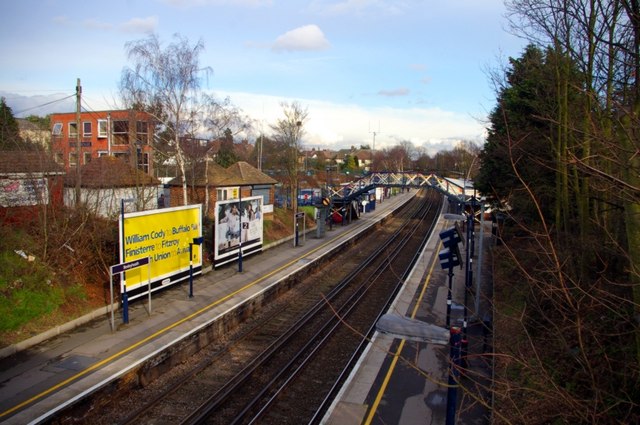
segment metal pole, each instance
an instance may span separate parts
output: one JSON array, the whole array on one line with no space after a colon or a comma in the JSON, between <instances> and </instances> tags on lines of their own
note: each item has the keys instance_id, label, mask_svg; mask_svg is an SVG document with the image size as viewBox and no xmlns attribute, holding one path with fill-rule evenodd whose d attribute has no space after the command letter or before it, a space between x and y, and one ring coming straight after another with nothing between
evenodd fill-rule
<instances>
[{"instance_id":1,"label":"metal pole","mask_svg":"<svg viewBox=\"0 0 640 425\"><path fill-rule=\"evenodd\" d=\"M448 388L446 413L446 425L454 425L456 421L457 395L459 370L458 372L458 366L460 362L460 343L461 339L460 328L456 327L451 327L450 336L450 362L448 382Z\"/></svg>"},{"instance_id":2,"label":"metal pole","mask_svg":"<svg viewBox=\"0 0 640 425\"><path fill-rule=\"evenodd\" d=\"M80 78L77 79L76 94L76 164L76 172L75 195L75 204L77 208L81 202L81 161L82 157L81 152L81 133L82 129L81 116L81 96L82 90Z\"/></svg>"},{"instance_id":3,"label":"metal pole","mask_svg":"<svg viewBox=\"0 0 640 425\"><path fill-rule=\"evenodd\" d=\"M453 272L453 268L451 267L449 268L448 277L448 287L447 302L446 323L446 327L449 328L450 326L451 309L452 305L452 282L454 274Z\"/></svg>"},{"instance_id":4,"label":"metal pole","mask_svg":"<svg viewBox=\"0 0 640 425\"><path fill-rule=\"evenodd\" d=\"M112 274L110 270L110 293L111 313L111 327L112 331L115 331L115 327L114 308L113 277L113 272Z\"/></svg>"},{"instance_id":5,"label":"metal pole","mask_svg":"<svg viewBox=\"0 0 640 425\"><path fill-rule=\"evenodd\" d=\"M481 316L480 313L480 300L482 269L483 244L484 222L484 203L481 199L481 207L480 230L479 238L478 261L476 277L476 287L475 302L474 307L476 318L479 320Z\"/></svg>"},{"instance_id":6,"label":"metal pole","mask_svg":"<svg viewBox=\"0 0 640 425\"><path fill-rule=\"evenodd\" d=\"M121 275L122 293L123 317L123 322L127 325L129 321L128 314L128 297L126 289L125 271L122 271ZM122 223L121 227L122 231L121 246L121 251L122 263L126 263L126 252L124 248L125 238L125 232L124 225L125 227L124 212L124 199L121 199L121 217Z\"/></svg>"},{"instance_id":7,"label":"metal pole","mask_svg":"<svg viewBox=\"0 0 640 425\"><path fill-rule=\"evenodd\" d=\"M473 214L467 214L466 245L466 258L465 277L464 300L464 304L463 308L464 313L461 344L462 356L462 361L466 364L468 344L467 334L468 328L468 294L470 290L472 282L472 268L471 245L471 235L472 233L471 228L473 225Z\"/></svg>"},{"instance_id":8,"label":"metal pole","mask_svg":"<svg viewBox=\"0 0 640 425\"><path fill-rule=\"evenodd\" d=\"M128 307L128 297L126 288L126 284L124 284L123 287L123 301L122 299L123 305L123 322L126 324L130 323L129 322Z\"/></svg>"},{"instance_id":9,"label":"metal pole","mask_svg":"<svg viewBox=\"0 0 640 425\"><path fill-rule=\"evenodd\" d=\"M147 263L147 267L148 287L148 312L150 316L151 314L151 284L150 273L151 263L150 258Z\"/></svg>"},{"instance_id":10,"label":"metal pole","mask_svg":"<svg viewBox=\"0 0 640 425\"><path fill-rule=\"evenodd\" d=\"M242 192L242 186L240 186L239 191L240 189L239 196L239 242L238 265L238 273L242 273L243 269L242 246L242 195L241 190Z\"/></svg>"},{"instance_id":11,"label":"metal pole","mask_svg":"<svg viewBox=\"0 0 640 425\"><path fill-rule=\"evenodd\" d=\"M193 258L192 260L193 243L190 242L189 245L190 249L189 251L190 255L189 260L190 268L189 289L189 298L193 298Z\"/></svg>"}]
</instances>

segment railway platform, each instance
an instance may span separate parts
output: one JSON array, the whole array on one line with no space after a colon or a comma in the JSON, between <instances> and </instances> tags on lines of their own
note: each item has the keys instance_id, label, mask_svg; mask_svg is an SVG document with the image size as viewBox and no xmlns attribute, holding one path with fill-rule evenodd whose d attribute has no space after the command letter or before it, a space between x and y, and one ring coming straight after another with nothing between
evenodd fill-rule
<instances>
[{"instance_id":1,"label":"railway platform","mask_svg":"<svg viewBox=\"0 0 640 425\"><path fill-rule=\"evenodd\" d=\"M274 247L266 247L262 253L243 258L242 272L232 263L196 277L193 282L193 297L189 297L188 281L153 295L150 302L141 299L129 305L127 325L123 323L121 315L116 310L115 331L111 326L111 318L108 307L92 315L93 319L52 337L35 337L34 341L42 341L32 346L25 344L4 349L5 356L0 359L0 423L13 424L44 423L84 396L110 385L113 392L118 390L118 380L170 346L188 338L198 330L232 311L238 305L262 296L274 285L338 248L352 238L374 226L415 195L416 190L407 190L377 203L375 210L363 214L350 224L333 226L322 238L317 238L314 231L309 231L303 239L302 246L294 247L290 239Z\"/></svg>"},{"instance_id":2,"label":"railway platform","mask_svg":"<svg viewBox=\"0 0 640 425\"><path fill-rule=\"evenodd\" d=\"M116 330L112 330L110 313L106 310L97 313L97 318L30 347L23 347L0 360L0 424L30 424L45 423L79 399L104 387L117 392L119 380L165 350L185 340L202 328L234 311L238 305L263 297L272 288L292 274L304 269L382 221L416 194L416 190L409 190L377 203L375 210L365 213L348 225L335 225L321 238L317 238L314 230L307 232L302 245L294 248L291 240L264 249L262 253L244 258L242 272L232 263L199 276L193 282L193 298L188 297L188 283L184 282L152 296L150 305L142 298L129 306L129 324L124 324L120 315L116 315ZM410 425L428 423L445 425L449 359L448 347L412 341L376 331L368 348L322 421L329 425L382 424ZM424 321L439 326L445 326L447 290L447 274L438 264L438 253L441 248L438 232L453 225L441 216L437 229L426 245L413 272L409 277L389 313ZM487 340L480 324L490 310L485 296L490 286L490 267L480 268L482 287L477 312L470 310L468 378L461 380L468 390L457 389L458 403L455 418L458 424L488 424L488 410L482 405L488 398L485 386L490 369L482 356ZM452 323L458 324L462 318L459 306L464 300L464 271L456 268L453 280L453 298ZM476 229L476 248L483 237L484 251L488 252L492 242L491 228L488 222L482 234Z\"/></svg>"},{"instance_id":3,"label":"railway platform","mask_svg":"<svg viewBox=\"0 0 640 425\"><path fill-rule=\"evenodd\" d=\"M475 275L472 293L467 293L466 354L459 386L454 390L458 402L452 412L448 410L447 402L450 386L448 380L451 361L449 344L441 345L383 332L375 332L365 352L322 421L323 425L380 425L449 424L478 425L491 423L490 412L491 401L490 384L492 369L490 353L492 349L490 300L492 292L491 247L495 242L490 222L482 222L474 228L475 253L471 269ZM454 223L444 219L443 213L435 231L428 241L412 273L407 279L401 292L387 314L416 320L422 323L446 329L447 313L448 271L440 268L438 254L442 247L438 232L451 228ZM456 267L452 280L452 294L453 304L449 318L451 326L463 328L465 316L463 306L465 299L465 270Z\"/></svg>"}]
</instances>

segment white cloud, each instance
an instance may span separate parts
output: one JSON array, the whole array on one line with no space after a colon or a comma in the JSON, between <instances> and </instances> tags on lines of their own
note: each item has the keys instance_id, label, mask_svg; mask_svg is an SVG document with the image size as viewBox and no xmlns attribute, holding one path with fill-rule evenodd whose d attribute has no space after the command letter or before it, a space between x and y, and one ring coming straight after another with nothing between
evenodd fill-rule
<instances>
[{"instance_id":1,"label":"white cloud","mask_svg":"<svg viewBox=\"0 0 640 425\"><path fill-rule=\"evenodd\" d=\"M272 50L277 51L315 51L328 49L330 45L321 29L316 25L311 24L294 29L278 37L272 46Z\"/></svg>"},{"instance_id":2,"label":"white cloud","mask_svg":"<svg viewBox=\"0 0 640 425\"><path fill-rule=\"evenodd\" d=\"M68 25L72 22L71 21L67 16L62 15L60 16L56 16L52 18L52 22L59 25Z\"/></svg>"},{"instance_id":3,"label":"white cloud","mask_svg":"<svg viewBox=\"0 0 640 425\"><path fill-rule=\"evenodd\" d=\"M120 25L121 30L127 33L141 33L148 34L153 33L156 29L158 25L158 16L150 16L145 18L133 18L126 22Z\"/></svg>"},{"instance_id":4,"label":"white cloud","mask_svg":"<svg viewBox=\"0 0 640 425\"><path fill-rule=\"evenodd\" d=\"M311 8L323 14L332 15L361 15L368 11L378 12L384 15L396 15L402 13L406 8L405 2L397 0L345 0L341 1L321 0L317 0L312 3Z\"/></svg>"},{"instance_id":5,"label":"white cloud","mask_svg":"<svg viewBox=\"0 0 640 425\"><path fill-rule=\"evenodd\" d=\"M377 95L388 97L394 97L405 96L409 95L410 91L409 89L405 88L396 88L398 89L386 90L380 90Z\"/></svg>"},{"instance_id":6,"label":"white cloud","mask_svg":"<svg viewBox=\"0 0 640 425\"><path fill-rule=\"evenodd\" d=\"M481 144L485 133L485 127L472 117L436 108L418 108L366 107L358 105L303 99L289 99L252 93L226 92L222 95L231 99L232 103L242 109L244 113L256 120L255 133L271 134L270 125L282 117L282 102L296 101L309 112L309 119L304 128L303 145L310 147L335 149L364 144L373 145L373 131L377 132L375 145L377 149L389 148L401 141L410 141L416 145L424 147L428 153L433 155L439 150L452 149L460 140L466 140Z\"/></svg>"},{"instance_id":7,"label":"white cloud","mask_svg":"<svg viewBox=\"0 0 640 425\"><path fill-rule=\"evenodd\" d=\"M186 8L208 6L212 5L214 6L227 5L245 7L259 7L272 5L273 1L271 0L164 0L164 3L174 7Z\"/></svg>"},{"instance_id":8,"label":"white cloud","mask_svg":"<svg viewBox=\"0 0 640 425\"><path fill-rule=\"evenodd\" d=\"M113 27L113 25L109 23L102 22L95 19L86 19L83 23L83 25L87 28L91 29L106 30L111 30Z\"/></svg>"},{"instance_id":9,"label":"white cloud","mask_svg":"<svg viewBox=\"0 0 640 425\"><path fill-rule=\"evenodd\" d=\"M127 33L142 33L147 34L155 32L158 26L159 20L157 16L151 16L143 18L133 18L118 25L117 28L121 31ZM117 27L116 25L93 18L88 18L82 21L82 26L88 29L106 31L110 31ZM66 16L58 16L53 18L53 22L58 25L71 26L78 24Z\"/></svg>"}]
</instances>

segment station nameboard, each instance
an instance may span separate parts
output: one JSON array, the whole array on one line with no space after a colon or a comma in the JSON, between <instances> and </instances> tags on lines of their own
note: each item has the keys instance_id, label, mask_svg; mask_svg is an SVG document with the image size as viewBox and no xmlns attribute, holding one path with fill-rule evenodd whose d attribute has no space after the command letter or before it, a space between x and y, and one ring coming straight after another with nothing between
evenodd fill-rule
<instances>
[{"instance_id":1,"label":"station nameboard","mask_svg":"<svg viewBox=\"0 0 640 425\"><path fill-rule=\"evenodd\" d=\"M145 257L140 259L131 261L129 262L111 266L111 273L112 275L116 274L121 273L125 271L145 265L149 263L149 257Z\"/></svg>"}]
</instances>

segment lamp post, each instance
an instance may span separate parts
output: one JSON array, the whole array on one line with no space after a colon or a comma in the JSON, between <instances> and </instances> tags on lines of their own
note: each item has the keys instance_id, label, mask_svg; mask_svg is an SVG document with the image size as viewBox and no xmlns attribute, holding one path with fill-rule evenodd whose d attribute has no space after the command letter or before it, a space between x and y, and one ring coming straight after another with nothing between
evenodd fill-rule
<instances>
[{"instance_id":1,"label":"lamp post","mask_svg":"<svg viewBox=\"0 0 640 425\"><path fill-rule=\"evenodd\" d=\"M295 174L295 182L296 186L295 190L294 199L292 199L292 203L294 212L294 229L293 227L294 235L294 241L293 246L296 247L298 246L298 193L299 187L298 164L298 150L299 134L302 123L301 121L296 121L296 129L295 136L293 142L293 171Z\"/></svg>"}]
</instances>

